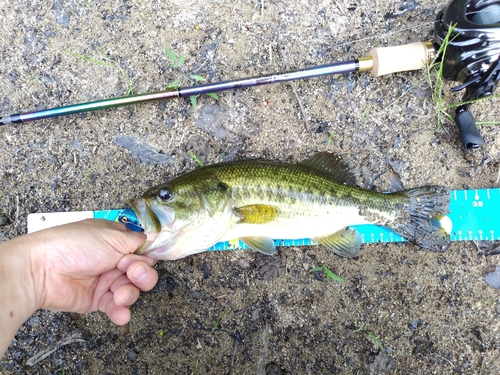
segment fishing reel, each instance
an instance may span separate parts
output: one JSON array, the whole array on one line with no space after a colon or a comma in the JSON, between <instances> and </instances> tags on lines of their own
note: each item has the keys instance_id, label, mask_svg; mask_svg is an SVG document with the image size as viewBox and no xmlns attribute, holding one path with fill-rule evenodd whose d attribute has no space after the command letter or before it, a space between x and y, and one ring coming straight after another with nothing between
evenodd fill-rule
<instances>
[{"instance_id":1,"label":"fishing reel","mask_svg":"<svg viewBox=\"0 0 500 375\"><path fill-rule=\"evenodd\" d=\"M473 117L467 108L474 100L492 95L496 89L500 78L500 0L453 0L447 7L438 14L434 30L436 39L439 45L445 44L446 49L443 57L443 78L448 80L459 81L460 85L453 88L453 92L465 90L463 98L464 105L457 106L455 120L458 127L463 145L468 149L473 149L485 144L477 128Z\"/></svg>"}]
</instances>

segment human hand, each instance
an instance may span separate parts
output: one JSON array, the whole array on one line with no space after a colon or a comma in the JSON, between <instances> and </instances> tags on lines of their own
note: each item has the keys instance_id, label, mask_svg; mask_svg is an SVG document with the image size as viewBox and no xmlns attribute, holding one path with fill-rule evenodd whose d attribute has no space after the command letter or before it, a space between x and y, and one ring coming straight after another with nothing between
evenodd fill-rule
<instances>
[{"instance_id":1,"label":"human hand","mask_svg":"<svg viewBox=\"0 0 500 375\"><path fill-rule=\"evenodd\" d=\"M130 319L129 305L133 304L139 297L139 290L146 291L152 289L158 280L158 274L153 267L155 260L145 256L133 255L134 251L146 240L146 235L130 231L123 224L102 220L91 219L83 221L52 228L22 236L12 240L0 243L0 359L20 325L39 308L61 311L86 313L99 310L105 312L114 323L121 325L126 324Z\"/></svg>"},{"instance_id":2,"label":"human hand","mask_svg":"<svg viewBox=\"0 0 500 375\"><path fill-rule=\"evenodd\" d=\"M105 312L114 323L120 325L126 324L131 319L128 307L138 299L140 290L147 291L153 288L158 280L158 274L153 267L155 260L145 256L133 255L134 251L145 241L146 237L141 233L130 231L123 224L102 220L92 219L52 228L25 236L30 242L36 302L38 307L56 311L65 311L85 313L99 310Z\"/></svg>"}]
</instances>

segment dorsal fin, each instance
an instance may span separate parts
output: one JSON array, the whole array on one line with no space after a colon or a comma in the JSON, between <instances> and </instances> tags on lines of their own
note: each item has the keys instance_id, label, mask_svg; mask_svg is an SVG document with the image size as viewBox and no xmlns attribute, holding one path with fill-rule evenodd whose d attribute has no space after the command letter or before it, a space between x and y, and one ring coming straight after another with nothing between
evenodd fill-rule
<instances>
[{"instance_id":1,"label":"dorsal fin","mask_svg":"<svg viewBox=\"0 0 500 375\"><path fill-rule=\"evenodd\" d=\"M300 164L304 165L320 170L329 174L335 181L347 184L348 185L356 185L355 177L349 169L348 165L342 160L342 158L332 153L326 152L320 152L303 161Z\"/></svg>"}]
</instances>

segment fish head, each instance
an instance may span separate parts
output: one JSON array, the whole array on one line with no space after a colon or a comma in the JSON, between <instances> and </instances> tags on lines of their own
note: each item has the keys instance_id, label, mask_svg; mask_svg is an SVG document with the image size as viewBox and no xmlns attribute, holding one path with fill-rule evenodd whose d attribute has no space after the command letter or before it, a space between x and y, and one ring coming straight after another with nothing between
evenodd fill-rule
<instances>
[{"instance_id":1,"label":"fish head","mask_svg":"<svg viewBox=\"0 0 500 375\"><path fill-rule=\"evenodd\" d=\"M231 193L227 185L212 176L195 176L185 175L189 178L181 177L149 189L140 197L132 200L130 204L142 225L147 238L146 242L137 250L135 254L144 254L156 259L173 260L206 250L217 242L220 237L229 229L234 214Z\"/></svg>"}]
</instances>

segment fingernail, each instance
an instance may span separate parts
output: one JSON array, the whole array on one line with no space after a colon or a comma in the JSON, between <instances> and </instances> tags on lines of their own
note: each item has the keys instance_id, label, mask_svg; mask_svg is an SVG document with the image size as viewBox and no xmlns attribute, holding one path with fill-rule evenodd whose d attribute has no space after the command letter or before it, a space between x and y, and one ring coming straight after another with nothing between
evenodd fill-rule
<instances>
[{"instance_id":1,"label":"fingernail","mask_svg":"<svg viewBox=\"0 0 500 375\"><path fill-rule=\"evenodd\" d=\"M124 302L123 304L128 306L132 304L133 294L134 293L130 292L127 298Z\"/></svg>"},{"instance_id":2,"label":"fingernail","mask_svg":"<svg viewBox=\"0 0 500 375\"><path fill-rule=\"evenodd\" d=\"M136 280L141 281L146 277L147 273L146 267L142 265L136 269L133 273L133 276Z\"/></svg>"}]
</instances>

